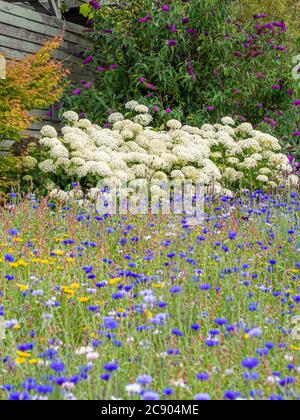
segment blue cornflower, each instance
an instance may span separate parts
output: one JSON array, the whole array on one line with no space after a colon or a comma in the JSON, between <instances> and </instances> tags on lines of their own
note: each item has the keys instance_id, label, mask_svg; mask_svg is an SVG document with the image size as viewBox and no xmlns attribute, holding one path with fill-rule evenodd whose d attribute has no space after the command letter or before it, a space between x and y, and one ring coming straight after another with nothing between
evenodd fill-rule
<instances>
[{"instance_id":1,"label":"blue cornflower","mask_svg":"<svg viewBox=\"0 0 300 420\"><path fill-rule=\"evenodd\" d=\"M111 372L114 371L118 370L118 365L119 364L115 363L111 362L113 363L108 363L104 364L104 370Z\"/></svg>"},{"instance_id":2,"label":"blue cornflower","mask_svg":"<svg viewBox=\"0 0 300 420\"><path fill-rule=\"evenodd\" d=\"M164 388L162 392L164 396L169 396L173 395L174 391L172 388Z\"/></svg>"},{"instance_id":3,"label":"blue cornflower","mask_svg":"<svg viewBox=\"0 0 300 420\"><path fill-rule=\"evenodd\" d=\"M65 369L65 367L63 363L61 362L53 362L50 366L51 369L56 372L59 373L63 372Z\"/></svg>"},{"instance_id":4,"label":"blue cornflower","mask_svg":"<svg viewBox=\"0 0 300 420\"><path fill-rule=\"evenodd\" d=\"M213 340L209 339L205 341L206 346L211 347L215 347L219 345L219 342L217 340Z\"/></svg>"},{"instance_id":5,"label":"blue cornflower","mask_svg":"<svg viewBox=\"0 0 300 420\"><path fill-rule=\"evenodd\" d=\"M36 380L32 378L27 378L29 379L25 379L27 380L23 382L22 387L26 391L31 392L29 391L34 391L36 389L37 385Z\"/></svg>"},{"instance_id":6,"label":"blue cornflower","mask_svg":"<svg viewBox=\"0 0 300 420\"><path fill-rule=\"evenodd\" d=\"M226 390L224 394L224 398L228 400L232 400L232 401L236 399L239 395L240 394L230 390Z\"/></svg>"},{"instance_id":7,"label":"blue cornflower","mask_svg":"<svg viewBox=\"0 0 300 420\"><path fill-rule=\"evenodd\" d=\"M177 285L173 286L170 288L170 292L173 294L177 294L181 293L182 289L180 286L175 286Z\"/></svg>"},{"instance_id":8,"label":"blue cornflower","mask_svg":"<svg viewBox=\"0 0 300 420\"><path fill-rule=\"evenodd\" d=\"M94 312L98 312L99 308L99 306L89 306L88 309L89 311Z\"/></svg>"},{"instance_id":9,"label":"blue cornflower","mask_svg":"<svg viewBox=\"0 0 300 420\"><path fill-rule=\"evenodd\" d=\"M172 334L176 336L182 337L183 336L183 332L180 330L176 328L172 330Z\"/></svg>"},{"instance_id":10,"label":"blue cornflower","mask_svg":"<svg viewBox=\"0 0 300 420\"><path fill-rule=\"evenodd\" d=\"M201 381L204 382L209 380L209 375L206 373L200 373L196 375L196 378Z\"/></svg>"},{"instance_id":11,"label":"blue cornflower","mask_svg":"<svg viewBox=\"0 0 300 420\"><path fill-rule=\"evenodd\" d=\"M258 366L259 364L259 360L256 358L247 358L249 359L244 359L242 362L242 366L247 369L252 370Z\"/></svg>"},{"instance_id":12,"label":"blue cornflower","mask_svg":"<svg viewBox=\"0 0 300 420\"><path fill-rule=\"evenodd\" d=\"M14 392L16 393L11 393L9 396L9 400L12 401L21 401L30 400L30 395L26 393L18 392Z\"/></svg>"},{"instance_id":13,"label":"blue cornflower","mask_svg":"<svg viewBox=\"0 0 300 420\"><path fill-rule=\"evenodd\" d=\"M136 381L137 381L138 384L143 385L150 385L148 384L152 383L153 379L151 376L145 374L143 375L138 376Z\"/></svg>"},{"instance_id":14,"label":"blue cornflower","mask_svg":"<svg viewBox=\"0 0 300 420\"><path fill-rule=\"evenodd\" d=\"M228 234L228 238L231 240L235 240L237 236L237 233L235 232L229 232Z\"/></svg>"},{"instance_id":15,"label":"blue cornflower","mask_svg":"<svg viewBox=\"0 0 300 420\"><path fill-rule=\"evenodd\" d=\"M158 393L151 391L145 391L147 392L143 393L143 400L150 400L148 401L155 400L160 400L160 397Z\"/></svg>"},{"instance_id":16,"label":"blue cornflower","mask_svg":"<svg viewBox=\"0 0 300 420\"><path fill-rule=\"evenodd\" d=\"M100 377L101 380L108 381L111 377L112 376L108 373L104 373L106 374L102 374Z\"/></svg>"},{"instance_id":17,"label":"blue cornflower","mask_svg":"<svg viewBox=\"0 0 300 420\"><path fill-rule=\"evenodd\" d=\"M170 259L174 258L176 255L175 251L174 253L171 253L167 254L167 257Z\"/></svg>"},{"instance_id":18,"label":"blue cornflower","mask_svg":"<svg viewBox=\"0 0 300 420\"><path fill-rule=\"evenodd\" d=\"M205 291L207 291L211 289L211 285L209 284L201 284L200 286L200 290Z\"/></svg>"},{"instance_id":19,"label":"blue cornflower","mask_svg":"<svg viewBox=\"0 0 300 420\"><path fill-rule=\"evenodd\" d=\"M214 323L215 321L215 325L216 324L220 326L226 325L228 322L226 319L215 319Z\"/></svg>"},{"instance_id":20,"label":"blue cornflower","mask_svg":"<svg viewBox=\"0 0 300 420\"><path fill-rule=\"evenodd\" d=\"M194 396L194 400L205 401L210 401L211 399L210 395L206 393L199 393L201 394L197 394Z\"/></svg>"},{"instance_id":21,"label":"blue cornflower","mask_svg":"<svg viewBox=\"0 0 300 420\"><path fill-rule=\"evenodd\" d=\"M51 394L53 391L53 387L50 385L40 385L37 387L37 391L38 393L46 395L47 394Z\"/></svg>"}]
</instances>

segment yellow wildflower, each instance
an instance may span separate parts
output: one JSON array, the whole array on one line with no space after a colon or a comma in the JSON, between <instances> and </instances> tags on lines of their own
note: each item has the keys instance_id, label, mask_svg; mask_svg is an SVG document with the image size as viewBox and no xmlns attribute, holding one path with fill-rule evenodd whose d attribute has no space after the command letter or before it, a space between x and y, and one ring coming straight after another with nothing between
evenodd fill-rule
<instances>
[{"instance_id":1,"label":"yellow wildflower","mask_svg":"<svg viewBox=\"0 0 300 420\"><path fill-rule=\"evenodd\" d=\"M27 291L28 289L29 291L29 286L27 285L17 284L17 286L22 293L23 291L23 293Z\"/></svg>"},{"instance_id":2,"label":"yellow wildflower","mask_svg":"<svg viewBox=\"0 0 300 420\"><path fill-rule=\"evenodd\" d=\"M19 357L21 358L16 358L15 363L20 365L25 363L26 361L26 359L24 358Z\"/></svg>"},{"instance_id":3,"label":"yellow wildflower","mask_svg":"<svg viewBox=\"0 0 300 420\"><path fill-rule=\"evenodd\" d=\"M63 292L71 297L74 296L75 293L73 289L72 289L67 286L62 286Z\"/></svg>"},{"instance_id":4,"label":"yellow wildflower","mask_svg":"<svg viewBox=\"0 0 300 420\"><path fill-rule=\"evenodd\" d=\"M30 359L29 362L30 365L34 365L38 364L41 360L42 359Z\"/></svg>"},{"instance_id":5,"label":"yellow wildflower","mask_svg":"<svg viewBox=\"0 0 300 420\"><path fill-rule=\"evenodd\" d=\"M64 256L65 252L64 254L64 251L58 250L53 250L52 253L53 254L56 256Z\"/></svg>"},{"instance_id":6,"label":"yellow wildflower","mask_svg":"<svg viewBox=\"0 0 300 420\"><path fill-rule=\"evenodd\" d=\"M300 347L294 346L292 345L290 348L295 351L300 351Z\"/></svg>"},{"instance_id":7,"label":"yellow wildflower","mask_svg":"<svg viewBox=\"0 0 300 420\"><path fill-rule=\"evenodd\" d=\"M79 300L80 303L85 303L89 302L91 298L89 297L83 297L79 298Z\"/></svg>"},{"instance_id":8,"label":"yellow wildflower","mask_svg":"<svg viewBox=\"0 0 300 420\"><path fill-rule=\"evenodd\" d=\"M21 259L16 262L20 265L19 266L27 267L29 264L23 260Z\"/></svg>"},{"instance_id":9,"label":"yellow wildflower","mask_svg":"<svg viewBox=\"0 0 300 420\"><path fill-rule=\"evenodd\" d=\"M17 351L16 354L21 358L26 358L24 359L29 358L31 357L31 354L27 352Z\"/></svg>"},{"instance_id":10,"label":"yellow wildflower","mask_svg":"<svg viewBox=\"0 0 300 420\"><path fill-rule=\"evenodd\" d=\"M153 284L153 287L159 289L161 289L165 287L165 285L163 284Z\"/></svg>"},{"instance_id":11,"label":"yellow wildflower","mask_svg":"<svg viewBox=\"0 0 300 420\"><path fill-rule=\"evenodd\" d=\"M20 238L13 238L13 242L20 243L24 242L24 239Z\"/></svg>"},{"instance_id":12,"label":"yellow wildflower","mask_svg":"<svg viewBox=\"0 0 300 420\"><path fill-rule=\"evenodd\" d=\"M115 285L121 282L122 280L122 278L112 278L114 279L110 279L108 282L109 285Z\"/></svg>"},{"instance_id":13,"label":"yellow wildflower","mask_svg":"<svg viewBox=\"0 0 300 420\"><path fill-rule=\"evenodd\" d=\"M98 301L94 303L96 303L96 304L101 306L105 306L106 302L104 301Z\"/></svg>"},{"instance_id":14,"label":"yellow wildflower","mask_svg":"<svg viewBox=\"0 0 300 420\"><path fill-rule=\"evenodd\" d=\"M147 317L148 320L151 320L153 317L152 313L147 308L144 312L144 313Z\"/></svg>"},{"instance_id":15,"label":"yellow wildflower","mask_svg":"<svg viewBox=\"0 0 300 420\"><path fill-rule=\"evenodd\" d=\"M9 266L12 268L18 268L19 266L18 262L12 262L14 263L9 263Z\"/></svg>"}]
</instances>

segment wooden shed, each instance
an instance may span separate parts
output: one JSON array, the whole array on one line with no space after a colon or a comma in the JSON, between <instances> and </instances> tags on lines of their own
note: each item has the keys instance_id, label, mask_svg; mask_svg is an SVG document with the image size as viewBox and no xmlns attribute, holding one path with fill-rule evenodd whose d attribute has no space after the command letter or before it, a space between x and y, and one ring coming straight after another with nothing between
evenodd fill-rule
<instances>
[{"instance_id":1,"label":"wooden shed","mask_svg":"<svg viewBox=\"0 0 300 420\"><path fill-rule=\"evenodd\" d=\"M33 0L22 2L12 0L0 1L0 53L3 53L8 60L12 58L20 58L28 54L36 52L46 40L50 39L58 35L64 30L64 41L59 51L54 54L55 58L60 59L70 71L70 78L75 84L80 80L87 80L92 81L96 77L96 73L93 67L88 65L83 67L80 59L76 56L81 52L89 48L90 44L86 37L85 27L65 20L61 15L60 8L60 0ZM31 136L37 136L43 124L47 123L56 124L55 118L49 116L49 110L31 111L37 114L42 120L35 122L27 133ZM74 5L80 2L73 1Z\"/></svg>"}]
</instances>

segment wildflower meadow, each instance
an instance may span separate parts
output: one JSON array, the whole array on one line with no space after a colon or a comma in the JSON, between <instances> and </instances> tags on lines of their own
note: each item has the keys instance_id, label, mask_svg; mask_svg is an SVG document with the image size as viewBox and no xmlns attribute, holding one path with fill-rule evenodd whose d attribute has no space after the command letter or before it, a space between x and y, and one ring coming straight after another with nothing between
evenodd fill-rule
<instances>
[{"instance_id":1,"label":"wildflower meadow","mask_svg":"<svg viewBox=\"0 0 300 420\"><path fill-rule=\"evenodd\" d=\"M300 304L298 223L299 195L284 192L276 198L258 191L232 200L226 196L216 202L209 197L205 199L206 215L203 225L194 227L189 217L124 217L100 216L92 209L79 210L71 205L56 209L46 201L30 198L17 205L12 197L8 210L1 211L1 312L5 338L2 342L1 398L18 399L183 399L295 399L299 398Z\"/></svg>"},{"instance_id":2,"label":"wildflower meadow","mask_svg":"<svg viewBox=\"0 0 300 420\"><path fill-rule=\"evenodd\" d=\"M20 401L55 400L85 400L102 402L103 414L132 416L139 414L168 415L198 414L199 401L300 400L300 177L299 50L299 27L293 20L300 12L300 2L249 0L245 1L179 0L104 3L99 0L72 2L64 1L54 18L49 8L46 22L73 19L72 34L64 33L47 41L38 51L16 59L2 60L6 66L0 85L0 144L13 143L10 150L0 148L0 400ZM85 35L84 50L73 54L81 70L92 77L74 81L73 67L65 65L65 46L78 40L75 30L79 21ZM41 123L37 135L33 131Z\"/></svg>"}]
</instances>

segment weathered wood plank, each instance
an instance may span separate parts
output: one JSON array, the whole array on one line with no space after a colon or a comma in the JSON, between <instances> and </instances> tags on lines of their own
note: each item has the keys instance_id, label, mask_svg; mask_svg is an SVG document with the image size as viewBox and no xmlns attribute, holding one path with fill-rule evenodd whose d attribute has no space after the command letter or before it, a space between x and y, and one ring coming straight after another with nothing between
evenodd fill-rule
<instances>
[{"instance_id":1,"label":"weathered wood plank","mask_svg":"<svg viewBox=\"0 0 300 420\"><path fill-rule=\"evenodd\" d=\"M9 150L12 146L14 143L14 141L10 140L1 140L0 138L0 149L3 150Z\"/></svg>"},{"instance_id":2,"label":"weathered wood plank","mask_svg":"<svg viewBox=\"0 0 300 420\"><path fill-rule=\"evenodd\" d=\"M63 21L52 16L48 16L34 11L29 10L23 7L12 4L9 4L1 0L0 1L0 11L5 12L11 15L23 17L30 21L36 22L42 24L55 28L61 28L63 24ZM78 34L78 32L83 30L83 27L70 22L64 22L66 30L74 34Z\"/></svg>"},{"instance_id":3,"label":"weathered wood plank","mask_svg":"<svg viewBox=\"0 0 300 420\"><path fill-rule=\"evenodd\" d=\"M36 45L39 47L52 38L46 35L33 32L20 28L16 29L15 27L6 25L7 24L0 23L0 34L9 38L20 40L25 40ZM64 52L72 53L76 54L83 50L84 47L75 43L65 40L60 48ZM8 47L10 41L8 38L7 43Z\"/></svg>"},{"instance_id":4,"label":"weathered wood plank","mask_svg":"<svg viewBox=\"0 0 300 420\"><path fill-rule=\"evenodd\" d=\"M0 35L0 48L1 46L4 52L6 47L8 49L29 53L31 54L37 52L41 47L41 45L25 40L22 40L9 37L5 35ZM79 62L79 61L76 57L76 51L68 51L65 49L60 48L60 50L54 52L55 59L64 60L68 60L72 59L75 63L75 60Z\"/></svg>"},{"instance_id":5,"label":"weathered wood plank","mask_svg":"<svg viewBox=\"0 0 300 420\"><path fill-rule=\"evenodd\" d=\"M29 31L41 34L46 35L52 38L58 36L65 29L65 40L77 44L83 47L90 47L90 42L84 38L84 33L81 27L77 25L77 32L75 33L69 31L67 25L64 25L64 21L59 21L61 22L59 27L52 27L42 22L42 23L31 21L26 18L27 17L13 15L1 9L1 0L0 1L0 22L6 25L15 27L16 33L19 28L29 30Z\"/></svg>"}]
</instances>

